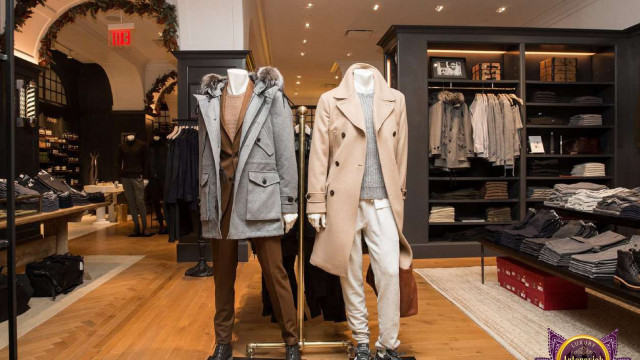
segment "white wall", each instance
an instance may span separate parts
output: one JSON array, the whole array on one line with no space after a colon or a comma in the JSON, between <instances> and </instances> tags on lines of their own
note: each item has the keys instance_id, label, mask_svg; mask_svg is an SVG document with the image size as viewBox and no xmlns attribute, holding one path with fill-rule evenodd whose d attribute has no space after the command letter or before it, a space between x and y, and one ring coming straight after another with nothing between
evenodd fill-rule
<instances>
[{"instance_id":1,"label":"white wall","mask_svg":"<svg viewBox=\"0 0 640 360\"><path fill-rule=\"evenodd\" d=\"M179 28L179 45L181 50L239 50L244 49L244 34L242 0L174 0L178 10Z\"/></svg>"}]
</instances>

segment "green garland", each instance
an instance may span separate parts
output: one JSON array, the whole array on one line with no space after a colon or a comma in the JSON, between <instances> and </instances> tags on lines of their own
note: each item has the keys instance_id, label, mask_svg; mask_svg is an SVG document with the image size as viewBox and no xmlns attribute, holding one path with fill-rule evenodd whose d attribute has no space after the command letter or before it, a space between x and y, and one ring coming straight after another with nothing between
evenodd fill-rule
<instances>
[{"instance_id":1,"label":"green garland","mask_svg":"<svg viewBox=\"0 0 640 360\"><path fill-rule=\"evenodd\" d=\"M155 19L156 23L164 26L162 37L164 47L169 51L173 51L178 49L178 34L177 15L175 6L166 2L165 0L137 0L133 1L129 0L97 0L86 2L73 7L60 16L50 27L41 41L41 47L39 51L40 63L41 66L48 66L52 61L51 47L56 40L59 32L68 24L74 22L78 17L82 16L91 15L95 20L97 12L104 12L112 10L121 10L128 15L136 14L140 16L147 15Z\"/></svg>"},{"instance_id":2,"label":"green garland","mask_svg":"<svg viewBox=\"0 0 640 360\"><path fill-rule=\"evenodd\" d=\"M33 13L32 9L39 5L44 6L46 0L17 0L15 4L14 12L15 26L14 30L18 31L22 28L28 19L32 17ZM0 49L5 50L6 40L5 33L3 31L0 35Z\"/></svg>"},{"instance_id":3,"label":"green garland","mask_svg":"<svg viewBox=\"0 0 640 360\"><path fill-rule=\"evenodd\" d=\"M154 94L159 93L165 86L169 80L173 80L177 80L178 73L176 71L172 71L157 78L152 86L145 95L144 104L145 102L145 114L154 116L154 110L152 106L154 101ZM167 94L172 92L177 83L176 81L172 82L174 83L169 84L165 90L166 95Z\"/></svg>"}]
</instances>

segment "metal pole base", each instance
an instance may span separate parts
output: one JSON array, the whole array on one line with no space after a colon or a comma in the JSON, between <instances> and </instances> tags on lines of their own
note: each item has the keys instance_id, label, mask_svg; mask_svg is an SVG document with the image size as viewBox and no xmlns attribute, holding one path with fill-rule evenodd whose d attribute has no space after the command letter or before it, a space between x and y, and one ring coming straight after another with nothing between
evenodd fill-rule
<instances>
[{"instance_id":1,"label":"metal pole base","mask_svg":"<svg viewBox=\"0 0 640 360\"><path fill-rule=\"evenodd\" d=\"M298 343L301 351L302 351L306 348L330 348L345 347L347 355L350 355L353 351L353 344L348 341L322 341L310 342L302 341ZM257 349L274 349L283 348L287 345L281 342L277 343L251 343L246 346L246 352L248 358L252 358L255 353Z\"/></svg>"},{"instance_id":2,"label":"metal pole base","mask_svg":"<svg viewBox=\"0 0 640 360\"><path fill-rule=\"evenodd\" d=\"M208 277L213 276L213 268L209 267L205 260L201 259L195 266L185 271L185 276L194 277Z\"/></svg>"}]
</instances>

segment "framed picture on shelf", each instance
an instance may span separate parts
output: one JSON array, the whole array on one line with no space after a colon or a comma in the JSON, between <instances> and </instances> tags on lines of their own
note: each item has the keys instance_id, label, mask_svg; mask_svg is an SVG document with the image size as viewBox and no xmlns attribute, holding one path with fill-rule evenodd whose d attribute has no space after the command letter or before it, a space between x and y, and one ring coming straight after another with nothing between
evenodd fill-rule
<instances>
[{"instance_id":1,"label":"framed picture on shelf","mask_svg":"<svg viewBox=\"0 0 640 360\"><path fill-rule=\"evenodd\" d=\"M544 146L542 140L541 136L529 136L529 143L530 153L533 154L545 154Z\"/></svg>"},{"instance_id":2,"label":"framed picture on shelf","mask_svg":"<svg viewBox=\"0 0 640 360\"><path fill-rule=\"evenodd\" d=\"M466 79L466 58L443 58L431 57L430 62L432 78L439 79Z\"/></svg>"}]
</instances>

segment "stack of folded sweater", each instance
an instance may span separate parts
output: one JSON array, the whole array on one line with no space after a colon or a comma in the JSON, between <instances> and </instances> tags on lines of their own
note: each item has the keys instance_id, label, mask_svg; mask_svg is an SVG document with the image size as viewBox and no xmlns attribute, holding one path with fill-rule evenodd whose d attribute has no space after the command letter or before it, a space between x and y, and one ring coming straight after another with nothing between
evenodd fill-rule
<instances>
[{"instance_id":1,"label":"stack of folded sweater","mask_svg":"<svg viewBox=\"0 0 640 360\"><path fill-rule=\"evenodd\" d=\"M580 126L597 126L602 125L602 116L598 114L581 114L579 115L575 115L570 118L569 125Z\"/></svg>"},{"instance_id":2,"label":"stack of folded sweater","mask_svg":"<svg viewBox=\"0 0 640 360\"><path fill-rule=\"evenodd\" d=\"M618 250L627 251L634 249L640 252L640 236L634 235L627 244L612 247L603 251L572 255L569 267L569 270L588 277L592 279L604 280L608 280L612 279L615 273L617 264Z\"/></svg>"},{"instance_id":3,"label":"stack of folded sweater","mask_svg":"<svg viewBox=\"0 0 640 360\"><path fill-rule=\"evenodd\" d=\"M431 198L433 199L444 200L467 199L478 199L482 198L482 194L479 190L471 188L464 189L460 189L452 191L441 193L432 193Z\"/></svg>"},{"instance_id":4,"label":"stack of folded sweater","mask_svg":"<svg viewBox=\"0 0 640 360\"><path fill-rule=\"evenodd\" d=\"M37 192L42 196L42 205L41 212L50 212L55 211L59 209L59 201L58 197L56 193L45 186L39 181L37 179L33 179L26 175L22 174L18 177L17 182L18 184L24 187Z\"/></svg>"},{"instance_id":5,"label":"stack of folded sweater","mask_svg":"<svg viewBox=\"0 0 640 360\"><path fill-rule=\"evenodd\" d=\"M28 206L32 210L36 210L39 208L40 198L40 194L36 191L22 186L16 182L14 184L14 194L16 197L20 197L24 196L26 198L16 199L16 204L18 205L23 204ZM0 199L7 199L8 195L7 190L7 183L6 179L0 179Z\"/></svg>"},{"instance_id":6,"label":"stack of folded sweater","mask_svg":"<svg viewBox=\"0 0 640 360\"><path fill-rule=\"evenodd\" d=\"M632 203L627 205L628 206L623 207L619 215L620 217L635 220L640 220L640 203L636 202Z\"/></svg>"},{"instance_id":7,"label":"stack of folded sweater","mask_svg":"<svg viewBox=\"0 0 640 360\"><path fill-rule=\"evenodd\" d=\"M564 225L549 238L530 238L524 239L520 248L520 251L536 257L539 256L546 243L552 240L576 236L587 238L593 237L598 234L596 226L592 223L586 223L580 220L571 220Z\"/></svg>"},{"instance_id":8,"label":"stack of folded sweater","mask_svg":"<svg viewBox=\"0 0 640 360\"><path fill-rule=\"evenodd\" d=\"M490 241L494 242L499 243L503 232L507 230L519 230L525 228L537 214L537 209L529 208L526 214L524 219L518 224L504 225L491 225L486 227L487 234L486 238Z\"/></svg>"},{"instance_id":9,"label":"stack of folded sweater","mask_svg":"<svg viewBox=\"0 0 640 360\"><path fill-rule=\"evenodd\" d=\"M553 240L546 243L540 254L539 259L540 260L556 266L562 266L567 267L569 266L573 255L591 252L600 252L616 246L623 245L627 243L625 236L616 233L612 231L608 231L587 239L582 237L573 236L568 238Z\"/></svg>"},{"instance_id":10,"label":"stack of folded sweater","mask_svg":"<svg viewBox=\"0 0 640 360\"><path fill-rule=\"evenodd\" d=\"M602 214L615 216L619 216L623 208L629 205L636 203L640 203L640 188L635 188L633 189L626 189L622 191L604 198L598 203L594 209L594 212Z\"/></svg>"},{"instance_id":11,"label":"stack of folded sweater","mask_svg":"<svg viewBox=\"0 0 640 360\"><path fill-rule=\"evenodd\" d=\"M511 214L511 209L507 207L503 207L497 208L490 207L486 209L486 220L489 222L508 222L512 221Z\"/></svg>"},{"instance_id":12,"label":"stack of folded sweater","mask_svg":"<svg viewBox=\"0 0 640 360\"><path fill-rule=\"evenodd\" d=\"M455 209L451 206L434 206L431 210L429 220L429 222L433 223L448 222L455 222Z\"/></svg>"},{"instance_id":13,"label":"stack of folded sweater","mask_svg":"<svg viewBox=\"0 0 640 360\"><path fill-rule=\"evenodd\" d=\"M593 162L589 162L581 164L574 166L571 172L571 176L591 177L606 176L605 165L606 164Z\"/></svg>"},{"instance_id":14,"label":"stack of folded sweater","mask_svg":"<svg viewBox=\"0 0 640 360\"><path fill-rule=\"evenodd\" d=\"M573 98L570 103L585 105L599 105L603 104L603 99L599 97L591 96L582 96L574 98Z\"/></svg>"},{"instance_id":15,"label":"stack of folded sweater","mask_svg":"<svg viewBox=\"0 0 640 360\"><path fill-rule=\"evenodd\" d=\"M519 250L524 239L529 238L546 238L550 237L563 225L559 218L559 216L553 211L541 209L524 225L520 227L500 230L500 244L514 249Z\"/></svg>"},{"instance_id":16,"label":"stack of folded sweater","mask_svg":"<svg viewBox=\"0 0 640 360\"><path fill-rule=\"evenodd\" d=\"M592 190L594 191L608 189L608 187L604 185L592 183L584 182L580 182L573 184L558 184L554 185L553 192L549 196L548 200L544 202L545 205L550 206L561 207L565 207L569 199L579 191L577 190Z\"/></svg>"},{"instance_id":17,"label":"stack of folded sweater","mask_svg":"<svg viewBox=\"0 0 640 360\"><path fill-rule=\"evenodd\" d=\"M547 200L552 193L553 189L548 187L530 186L528 187L527 188L527 198L535 200Z\"/></svg>"},{"instance_id":18,"label":"stack of folded sweater","mask_svg":"<svg viewBox=\"0 0 640 360\"><path fill-rule=\"evenodd\" d=\"M579 190L567 200L565 207L568 208L581 211L592 212L596 207L598 203L608 196L614 195L614 194L626 191L628 189L622 188L613 188L615 189L592 190Z\"/></svg>"},{"instance_id":19,"label":"stack of folded sweater","mask_svg":"<svg viewBox=\"0 0 640 360\"><path fill-rule=\"evenodd\" d=\"M528 176L551 177L556 177L560 175L559 162L557 159L550 159L548 160L533 160L530 164L528 170Z\"/></svg>"},{"instance_id":20,"label":"stack of folded sweater","mask_svg":"<svg viewBox=\"0 0 640 360\"><path fill-rule=\"evenodd\" d=\"M482 190L482 195L484 199L508 199L508 186L507 182L490 181L485 183Z\"/></svg>"},{"instance_id":21,"label":"stack of folded sweater","mask_svg":"<svg viewBox=\"0 0 640 360\"><path fill-rule=\"evenodd\" d=\"M544 91L540 90L534 92L532 98L531 97L531 102L538 103L553 103L557 102L556 93L552 91Z\"/></svg>"},{"instance_id":22,"label":"stack of folded sweater","mask_svg":"<svg viewBox=\"0 0 640 360\"><path fill-rule=\"evenodd\" d=\"M61 195L65 193L70 198L71 206L87 205L90 204L87 194L83 191L79 191L70 187L69 185L41 169L36 177L44 186L57 193L60 204L60 208L62 208L69 205L66 199L60 200Z\"/></svg>"}]
</instances>

